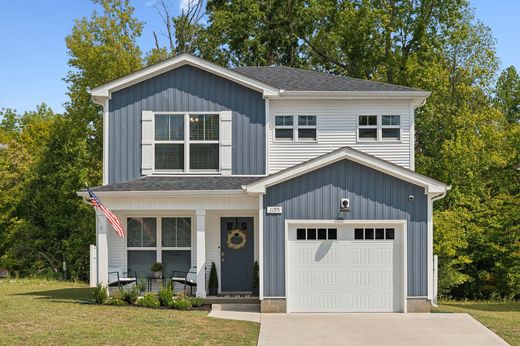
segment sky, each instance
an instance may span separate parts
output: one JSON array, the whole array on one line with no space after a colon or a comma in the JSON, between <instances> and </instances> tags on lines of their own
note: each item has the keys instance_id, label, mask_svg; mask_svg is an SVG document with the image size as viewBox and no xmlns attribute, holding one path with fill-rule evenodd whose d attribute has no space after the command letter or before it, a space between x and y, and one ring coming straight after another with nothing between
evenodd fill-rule
<instances>
[{"instance_id":1,"label":"sky","mask_svg":"<svg viewBox=\"0 0 520 346\"><path fill-rule=\"evenodd\" d=\"M0 108L13 108L20 112L35 109L36 105L44 102L57 112L63 112L63 103L67 101L67 85L63 80L69 69L67 63L68 57L64 38L70 33L76 19L89 16L96 7L90 0L28 0L22 1L0 0ZM470 0L476 11L476 17L490 27L497 42L497 54L501 61L503 68L513 65L520 71L520 46L519 42L520 30L520 0ZM135 8L137 17L146 23L142 35L137 42L144 53L153 47L153 31L162 30L160 19L154 6L155 0L132 0L132 4ZM173 15L178 13L188 0L172 0Z\"/></svg>"}]
</instances>

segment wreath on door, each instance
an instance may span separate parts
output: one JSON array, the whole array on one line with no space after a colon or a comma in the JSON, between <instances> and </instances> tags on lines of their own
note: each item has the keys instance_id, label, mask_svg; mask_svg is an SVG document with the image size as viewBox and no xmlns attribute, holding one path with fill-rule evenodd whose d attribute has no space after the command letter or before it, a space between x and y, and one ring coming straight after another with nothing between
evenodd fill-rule
<instances>
[{"instance_id":1,"label":"wreath on door","mask_svg":"<svg viewBox=\"0 0 520 346\"><path fill-rule=\"evenodd\" d=\"M239 229L236 229L228 231L227 236L227 246L232 249L237 250L238 250L242 248L246 245L247 237L247 233Z\"/></svg>"}]
</instances>

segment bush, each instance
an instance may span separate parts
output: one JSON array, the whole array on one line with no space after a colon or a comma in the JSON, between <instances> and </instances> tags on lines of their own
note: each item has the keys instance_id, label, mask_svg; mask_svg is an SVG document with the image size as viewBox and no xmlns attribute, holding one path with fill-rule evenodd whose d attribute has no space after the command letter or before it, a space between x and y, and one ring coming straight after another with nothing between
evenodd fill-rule
<instances>
[{"instance_id":1,"label":"bush","mask_svg":"<svg viewBox=\"0 0 520 346\"><path fill-rule=\"evenodd\" d=\"M259 265L257 261L255 261L254 264L253 271L252 284L252 288L257 289L255 288L259 288Z\"/></svg>"},{"instance_id":2,"label":"bush","mask_svg":"<svg viewBox=\"0 0 520 346\"><path fill-rule=\"evenodd\" d=\"M137 301L137 305L145 307L151 307L149 308L159 307L160 303L158 298L156 294L152 293L146 293L143 298Z\"/></svg>"},{"instance_id":3,"label":"bush","mask_svg":"<svg viewBox=\"0 0 520 346\"><path fill-rule=\"evenodd\" d=\"M118 306L123 306L128 304L126 302L122 300L120 296L116 296L118 297L113 297L108 299L105 303L105 305Z\"/></svg>"},{"instance_id":4,"label":"bush","mask_svg":"<svg viewBox=\"0 0 520 346\"><path fill-rule=\"evenodd\" d=\"M107 301L108 297L108 292L106 287L101 284L98 284L94 289L92 293L93 293L93 297L96 303L99 304L103 304Z\"/></svg>"},{"instance_id":5,"label":"bush","mask_svg":"<svg viewBox=\"0 0 520 346\"><path fill-rule=\"evenodd\" d=\"M159 272L163 270L163 266L162 263L158 262L154 262L156 263L153 263L150 269L151 272Z\"/></svg>"},{"instance_id":6,"label":"bush","mask_svg":"<svg viewBox=\"0 0 520 346\"><path fill-rule=\"evenodd\" d=\"M147 283L145 277L142 275L140 275L137 281L136 285L138 288L139 292L143 292L146 291Z\"/></svg>"},{"instance_id":7,"label":"bush","mask_svg":"<svg viewBox=\"0 0 520 346\"><path fill-rule=\"evenodd\" d=\"M161 306L170 307L172 306L173 300L173 292L169 286L165 287L162 287L158 293L158 299L160 303Z\"/></svg>"},{"instance_id":8,"label":"bush","mask_svg":"<svg viewBox=\"0 0 520 346\"><path fill-rule=\"evenodd\" d=\"M191 308L192 307L192 303L190 298L185 296L179 296L181 297L176 297L173 301L172 307L175 309L180 310L187 310Z\"/></svg>"},{"instance_id":9,"label":"bush","mask_svg":"<svg viewBox=\"0 0 520 346\"><path fill-rule=\"evenodd\" d=\"M218 279L217 270L216 266L214 262L212 262L210 273L209 281L208 285L210 289L218 289Z\"/></svg>"},{"instance_id":10,"label":"bush","mask_svg":"<svg viewBox=\"0 0 520 346\"><path fill-rule=\"evenodd\" d=\"M122 289L121 294L121 299L127 303L130 304L132 304L136 302L138 298L138 294L139 294L137 286L133 286L132 288L128 289Z\"/></svg>"},{"instance_id":11,"label":"bush","mask_svg":"<svg viewBox=\"0 0 520 346\"><path fill-rule=\"evenodd\" d=\"M190 300L193 307L199 307L203 304L204 300L203 298L197 297L191 297Z\"/></svg>"}]
</instances>

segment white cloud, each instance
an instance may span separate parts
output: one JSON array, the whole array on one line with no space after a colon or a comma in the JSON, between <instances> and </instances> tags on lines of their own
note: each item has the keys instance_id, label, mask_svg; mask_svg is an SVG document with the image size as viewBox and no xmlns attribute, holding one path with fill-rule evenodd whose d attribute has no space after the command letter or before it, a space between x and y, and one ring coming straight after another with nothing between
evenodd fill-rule
<instances>
[{"instance_id":1,"label":"white cloud","mask_svg":"<svg viewBox=\"0 0 520 346\"><path fill-rule=\"evenodd\" d=\"M182 10L186 11L188 8L192 0L179 0L179 11L183 11Z\"/></svg>"},{"instance_id":2,"label":"white cloud","mask_svg":"<svg viewBox=\"0 0 520 346\"><path fill-rule=\"evenodd\" d=\"M145 6L147 7L151 7L156 5L159 2L156 0L149 0L145 2Z\"/></svg>"}]
</instances>

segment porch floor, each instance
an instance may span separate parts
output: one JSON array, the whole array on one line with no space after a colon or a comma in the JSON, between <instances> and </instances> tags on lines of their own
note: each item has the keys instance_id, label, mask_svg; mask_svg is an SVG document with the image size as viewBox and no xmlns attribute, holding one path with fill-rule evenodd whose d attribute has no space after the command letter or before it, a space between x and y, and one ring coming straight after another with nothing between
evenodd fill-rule
<instances>
[{"instance_id":1,"label":"porch floor","mask_svg":"<svg viewBox=\"0 0 520 346\"><path fill-rule=\"evenodd\" d=\"M204 304L260 304L260 298L249 295L219 295L217 296L207 296L204 301Z\"/></svg>"}]
</instances>

